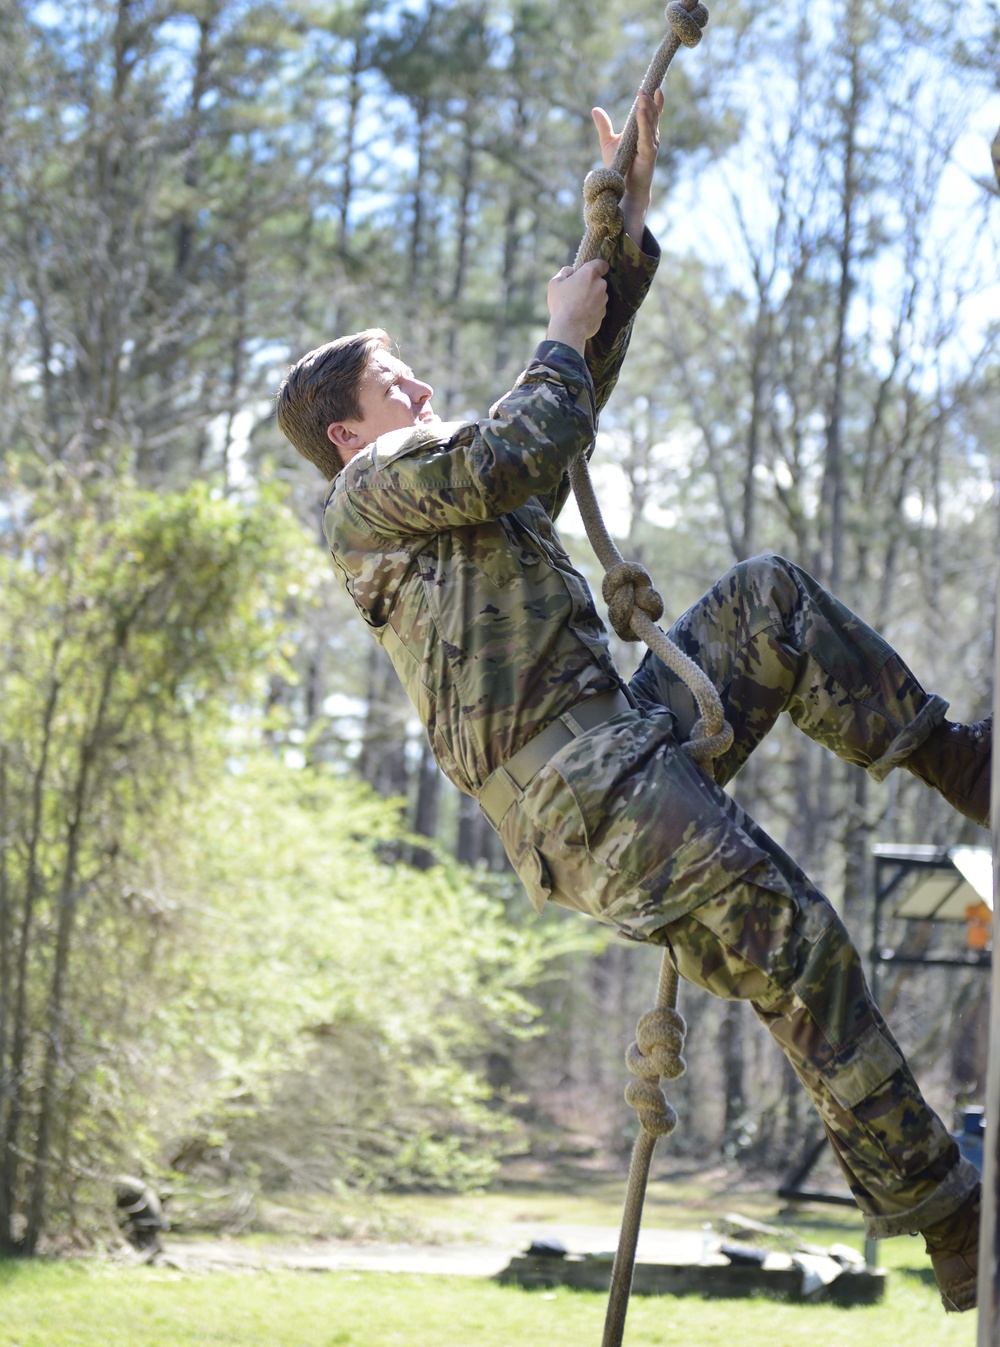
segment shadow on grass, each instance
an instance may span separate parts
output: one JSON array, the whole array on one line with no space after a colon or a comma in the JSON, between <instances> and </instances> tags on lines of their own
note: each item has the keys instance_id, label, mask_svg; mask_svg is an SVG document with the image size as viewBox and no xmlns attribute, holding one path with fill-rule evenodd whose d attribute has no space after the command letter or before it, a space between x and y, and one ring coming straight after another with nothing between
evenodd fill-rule
<instances>
[{"instance_id":1,"label":"shadow on grass","mask_svg":"<svg viewBox=\"0 0 1000 1347\"><path fill-rule=\"evenodd\" d=\"M892 1269L892 1274L907 1280L912 1283L920 1283L934 1290L938 1287L932 1267L920 1268L905 1266L897 1266Z\"/></svg>"},{"instance_id":2,"label":"shadow on grass","mask_svg":"<svg viewBox=\"0 0 1000 1347\"><path fill-rule=\"evenodd\" d=\"M858 1225L857 1212L846 1211L844 1218L838 1220L828 1215L820 1216L815 1210L790 1212L784 1209L777 1213L774 1219L774 1223L794 1229L806 1228L810 1231L819 1231L841 1236L847 1231L854 1232Z\"/></svg>"},{"instance_id":3,"label":"shadow on grass","mask_svg":"<svg viewBox=\"0 0 1000 1347\"><path fill-rule=\"evenodd\" d=\"M17 1255L0 1255L0 1286L8 1286L26 1275L31 1275L33 1268L37 1267L40 1260Z\"/></svg>"}]
</instances>

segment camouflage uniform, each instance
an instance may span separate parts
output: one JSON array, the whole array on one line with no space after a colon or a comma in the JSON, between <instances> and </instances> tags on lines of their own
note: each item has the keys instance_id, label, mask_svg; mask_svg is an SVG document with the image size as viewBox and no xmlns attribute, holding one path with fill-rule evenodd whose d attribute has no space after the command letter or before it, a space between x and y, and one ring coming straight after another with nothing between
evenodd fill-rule
<instances>
[{"instance_id":1,"label":"camouflage uniform","mask_svg":"<svg viewBox=\"0 0 1000 1347\"><path fill-rule=\"evenodd\" d=\"M689 691L650 656L637 673L617 715L560 748L526 784L498 824L503 844L537 911L550 899L614 925L625 937L670 945L683 976L720 996L747 998L786 1052L821 1113L873 1235L919 1229L958 1207L973 1182L940 1120L928 1109L870 997L852 944L829 903L721 788L784 709L806 733L880 777L905 757L943 717L946 704L926 694L885 643L795 567L775 557L737 566L671 630L718 685L737 737L709 777L678 746L695 718ZM627 237L611 249L609 312L585 359L561 343L544 341L510 393L481 422L425 425L385 435L349 462L327 499L325 528L337 568L363 619L387 651L426 729L436 760L457 787L473 795L541 730L592 696L622 688L590 591L562 548L552 522L567 495L567 465L593 442L597 416L616 380L636 312L655 272L658 250L647 232L641 252Z\"/></svg>"}]
</instances>

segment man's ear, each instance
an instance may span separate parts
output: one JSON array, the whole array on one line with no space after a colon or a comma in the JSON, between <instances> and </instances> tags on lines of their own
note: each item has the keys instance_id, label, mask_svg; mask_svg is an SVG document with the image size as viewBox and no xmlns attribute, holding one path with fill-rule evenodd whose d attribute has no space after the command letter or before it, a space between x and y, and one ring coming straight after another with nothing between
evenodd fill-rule
<instances>
[{"instance_id":1,"label":"man's ear","mask_svg":"<svg viewBox=\"0 0 1000 1347\"><path fill-rule=\"evenodd\" d=\"M366 445L367 441L350 428L347 423L335 421L329 424L326 432L328 438L337 450L344 465Z\"/></svg>"}]
</instances>

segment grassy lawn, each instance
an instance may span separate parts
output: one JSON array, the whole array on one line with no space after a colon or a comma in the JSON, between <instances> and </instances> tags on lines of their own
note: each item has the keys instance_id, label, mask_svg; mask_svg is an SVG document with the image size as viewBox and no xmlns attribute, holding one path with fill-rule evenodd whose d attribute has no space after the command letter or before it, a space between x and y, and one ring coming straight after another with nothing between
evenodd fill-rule
<instances>
[{"instance_id":1,"label":"grassy lawn","mask_svg":"<svg viewBox=\"0 0 1000 1347\"><path fill-rule=\"evenodd\" d=\"M605 1296L564 1290L527 1292L474 1278L383 1273L270 1271L191 1273L164 1267L127 1266L99 1260L0 1262L0 1347L277 1347L536 1347L599 1347L605 1312ZM693 1297L633 1298L628 1317L625 1347L903 1347L975 1347L976 1315L944 1316L920 1240L904 1238L880 1243L880 1262L891 1271L883 1305L853 1309L790 1305L764 1300L703 1301ZM371 1226L396 1235L419 1231L430 1240L473 1238L491 1222L542 1221L616 1225L623 1186L619 1180L567 1174L564 1183L549 1173L545 1184L509 1181L490 1193L451 1197L403 1196L381 1200ZM696 1228L729 1209L774 1222L778 1204L766 1187L731 1189L729 1176L677 1176L652 1183L644 1219L653 1226ZM295 1207L274 1207L266 1214L273 1236L255 1235L250 1240L259 1249L278 1236L318 1234L343 1222L347 1211L315 1200ZM816 1244L841 1242L861 1246L860 1218L845 1208L812 1208L791 1222Z\"/></svg>"},{"instance_id":2,"label":"grassy lawn","mask_svg":"<svg viewBox=\"0 0 1000 1347\"><path fill-rule=\"evenodd\" d=\"M512 1343L540 1343L547 1347L582 1347L601 1343L605 1297L589 1293L519 1291L465 1278L346 1273L182 1274L150 1268L119 1269L74 1263L22 1265L0 1267L0 1342L5 1347L198 1347L209 1344L257 1347L511 1347ZM920 1276L895 1276L883 1306L845 1310L823 1307L797 1307L762 1301L702 1301L692 1298L632 1299L625 1336L627 1347L675 1344L682 1347L856 1347L972 1347L975 1337L974 1316L944 1317L933 1290Z\"/></svg>"}]
</instances>

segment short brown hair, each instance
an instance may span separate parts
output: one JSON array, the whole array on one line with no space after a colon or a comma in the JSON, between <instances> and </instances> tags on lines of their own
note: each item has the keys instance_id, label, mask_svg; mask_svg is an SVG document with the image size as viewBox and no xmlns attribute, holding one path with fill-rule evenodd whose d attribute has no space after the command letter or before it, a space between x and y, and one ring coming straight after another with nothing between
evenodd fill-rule
<instances>
[{"instance_id":1,"label":"short brown hair","mask_svg":"<svg viewBox=\"0 0 1000 1347\"><path fill-rule=\"evenodd\" d=\"M363 377L373 352L390 347L389 335L381 328L372 328L331 341L310 351L293 365L279 387L276 397L278 425L297 451L316 465L329 481L341 470L342 462L337 447L327 436L327 427L333 422L361 418L358 394Z\"/></svg>"}]
</instances>

